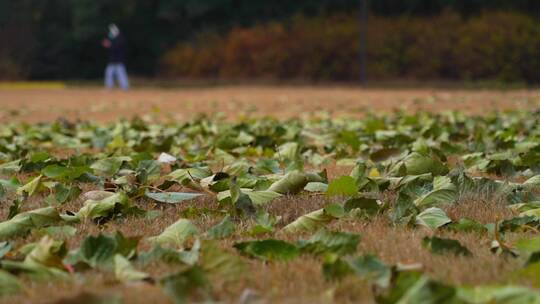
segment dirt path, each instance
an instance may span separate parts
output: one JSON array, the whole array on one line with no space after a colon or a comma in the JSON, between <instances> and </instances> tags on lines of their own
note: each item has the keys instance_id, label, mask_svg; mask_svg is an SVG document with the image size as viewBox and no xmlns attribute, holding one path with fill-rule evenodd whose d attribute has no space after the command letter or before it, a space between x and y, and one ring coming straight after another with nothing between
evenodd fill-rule
<instances>
[{"instance_id":1,"label":"dirt path","mask_svg":"<svg viewBox=\"0 0 540 304\"><path fill-rule=\"evenodd\" d=\"M98 88L38 89L31 90L11 89L0 89L0 122L24 121L29 122L51 121L61 117L72 121L78 119L104 121L112 121L121 117L130 118L136 115L155 115L177 119L188 119L199 113L213 114L221 112L231 118L246 115L260 116L269 115L279 118L287 118L319 111L329 111L338 116L345 115L359 116L365 110L382 111L390 111L400 108L410 110L425 109L439 111L453 109L459 109L475 114L493 110L501 110L521 108L537 109L540 104L540 90L492 91L487 90L471 91L428 89L405 89L401 90L363 89L343 87L270 87L233 86L229 87L179 89L172 90L148 89L137 89L127 92L109 92Z\"/></svg>"}]
</instances>

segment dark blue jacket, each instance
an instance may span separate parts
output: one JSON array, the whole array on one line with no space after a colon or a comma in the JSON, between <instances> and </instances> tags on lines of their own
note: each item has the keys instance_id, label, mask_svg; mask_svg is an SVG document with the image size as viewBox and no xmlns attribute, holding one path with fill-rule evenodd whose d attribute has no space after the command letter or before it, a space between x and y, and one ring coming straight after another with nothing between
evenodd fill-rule
<instances>
[{"instance_id":1,"label":"dark blue jacket","mask_svg":"<svg viewBox=\"0 0 540 304\"><path fill-rule=\"evenodd\" d=\"M109 49L109 63L125 63L125 42L124 38L122 34L119 34L117 37L111 40L111 46Z\"/></svg>"}]
</instances>

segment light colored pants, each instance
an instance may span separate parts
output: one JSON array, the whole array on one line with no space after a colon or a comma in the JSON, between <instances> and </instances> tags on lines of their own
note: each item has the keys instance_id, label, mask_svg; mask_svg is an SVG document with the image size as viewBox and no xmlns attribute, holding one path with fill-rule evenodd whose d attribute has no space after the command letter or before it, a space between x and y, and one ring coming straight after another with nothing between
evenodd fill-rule
<instances>
[{"instance_id":1,"label":"light colored pants","mask_svg":"<svg viewBox=\"0 0 540 304\"><path fill-rule=\"evenodd\" d=\"M114 87L114 83L115 77L118 82L121 89L125 90L129 89L129 82L125 66L121 63L109 63L106 68L105 73L105 84L106 88L111 89Z\"/></svg>"}]
</instances>

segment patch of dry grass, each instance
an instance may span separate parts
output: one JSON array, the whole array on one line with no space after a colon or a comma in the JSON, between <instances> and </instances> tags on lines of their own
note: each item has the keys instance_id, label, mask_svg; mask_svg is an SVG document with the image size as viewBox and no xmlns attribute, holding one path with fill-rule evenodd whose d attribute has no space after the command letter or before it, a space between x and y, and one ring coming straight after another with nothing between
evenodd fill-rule
<instances>
[{"instance_id":1,"label":"patch of dry grass","mask_svg":"<svg viewBox=\"0 0 540 304\"><path fill-rule=\"evenodd\" d=\"M443 230L436 232L425 229L394 226L384 214L371 219L344 219L330 224L329 229L361 234L361 240L357 254L375 254L388 264L403 263L420 263L430 277L454 284L488 284L510 282L510 275L519 265L519 261L495 256L489 250L491 238L488 234L468 233L456 233ZM270 302L289 303L317 303L332 302L355 303L373 301L370 284L357 277L350 277L340 282L327 282L322 275L322 261L318 258L303 256L288 263L270 263L244 258L248 265L248 271L234 282L224 282L214 278L212 296L225 302L238 302L242 294L249 293L252 297ZM127 303L163 303L169 300L159 287L144 283L123 285L115 281L113 273L92 270L69 282L33 282L26 280L27 287L25 295L1 299L6 303L90 303L93 298L103 296L119 296ZM128 236L148 237L159 234L168 226L188 213L188 209L219 209L214 197L207 195L183 204L173 205L156 203L142 198L135 203L143 209L161 210L162 215L152 220L130 216L126 218L111 221L99 226L90 221L73 225L78 229L75 236L67 240L69 249L77 248L86 236L119 231ZM455 220L466 217L486 224L512 217L512 212L497 200L491 202L475 195L461 198L457 203L444 208L450 217ZM332 201L339 201L339 198L330 199L324 196L307 194L277 198L264 208L273 215L281 216L278 229L307 213L320 208ZM421 246L422 238L433 234L458 240L473 253L472 257L432 254ZM235 241L252 239L246 232L250 226L248 221L237 222L237 230L233 236L219 242L220 246L230 251L235 251L232 247ZM213 214L195 214L190 218L202 231L206 231L221 220L222 216ZM162 262L155 262L140 269L158 277L180 270L181 266L168 265ZM309 237L308 233L296 235L276 233L263 236L277 238L292 242ZM25 211L43 206L43 197L31 198L24 207ZM76 211L83 205L80 199L66 204L61 209ZM18 246L40 239L36 232L24 239L20 239L13 244ZM0 204L0 216L6 218L9 206L6 204ZM151 246L144 239L140 242L139 251L149 250ZM512 241L514 236L509 234L508 241Z\"/></svg>"}]
</instances>

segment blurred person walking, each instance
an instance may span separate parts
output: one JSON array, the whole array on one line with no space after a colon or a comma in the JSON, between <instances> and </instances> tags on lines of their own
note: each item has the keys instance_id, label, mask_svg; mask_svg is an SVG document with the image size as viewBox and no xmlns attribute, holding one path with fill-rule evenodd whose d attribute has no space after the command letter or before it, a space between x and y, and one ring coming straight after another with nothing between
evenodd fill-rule
<instances>
[{"instance_id":1,"label":"blurred person walking","mask_svg":"<svg viewBox=\"0 0 540 304\"><path fill-rule=\"evenodd\" d=\"M129 81L125 66L125 40L118 27L114 24L109 24L109 30L108 37L103 40L102 43L103 47L109 49L109 57L108 64L105 71L105 87L111 90L114 86L115 79L117 80L120 88L124 90L129 90Z\"/></svg>"}]
</instances>

